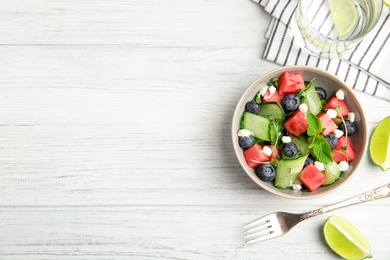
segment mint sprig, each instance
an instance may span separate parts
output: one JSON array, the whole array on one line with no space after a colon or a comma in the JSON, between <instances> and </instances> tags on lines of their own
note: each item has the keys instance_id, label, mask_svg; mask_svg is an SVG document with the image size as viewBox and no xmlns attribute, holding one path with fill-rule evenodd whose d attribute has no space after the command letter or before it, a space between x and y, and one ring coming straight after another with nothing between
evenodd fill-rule
<instances>
[{"instance_id":1,"label":"mint sprig","mask_svg":"<svg viewBox=\"0 0 390 260\"><path fill-rule=\"evenodd\" d=\"M313 152L316 158L321 162L325 164L330 164L333 160L331 156L331 149L329 144L325 138L321 133L323 130L322 126L322 122L315 116L311 113L307 112L306 116L308 123L308 128L307 132L308 136L312 137L312 141L309 147L313 149Z\"/></svg>"},{"instance_id":2,"label":"mint sprig","mask_svg":"<svg viewBox=\"0 0 390 260\"><path fill-rule=\"evenodd\" d=\"M312 136L313 137L320 134L322 131L322 122L315 116L311 113L307 113L306 116L306 117L308 121L308 128L307 132L308 136Z\"/></svg>"},{"instance_id":3,"label":"mint sprig","mask_svg":"<svg viewBox=\"0 0 390 260\"><path fill-rule=\"evenodd\" d=\"M328 164L332 162L333 161L331 155L331 149L329 144L325 138L321 135L318 135L314 138L315 142L314 140L315 143L313 147L313 151L315 155L319 161L325 164Z\"/></svg>"}]
</instances>

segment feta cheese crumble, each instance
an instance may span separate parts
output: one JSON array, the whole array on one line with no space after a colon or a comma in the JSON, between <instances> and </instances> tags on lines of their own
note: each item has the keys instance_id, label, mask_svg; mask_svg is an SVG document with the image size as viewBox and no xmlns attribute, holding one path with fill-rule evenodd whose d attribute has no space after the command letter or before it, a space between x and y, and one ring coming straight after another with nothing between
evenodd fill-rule
<instances>
[{"instance_id":1,"label":"feta cheese crumble","mask_svg":"<svg viewBox=\"0 0 390 260\"><path fill-rule=\"evenodd\" d=\"M332 109L328 109L326 112L329 117L332 118L336 118L338 114L336 110Z\"/></svg>"},{"instance_id":2,"label":"feta cheese crumble","mask_svg":"<svg viewBox=\"0 0 390 260\"><path fill-rule=\"evenodd\" d=\"M276 92L276 88L273 86L272 86L268 88L268 91L271 93L269 94L274 94Z\"/></svg>"},{"instance_id":3,"label":"feta cheese crumble","mask_svg":"<svg viewBox=\"0 0 390 260\"><path fill-rule=\"evenodd\" d=\"M323 171L325 168L324 169L324 164L321 162L317 161L316 160L314 164L315 166L319 171Z\"/></svg>"},{"instance_id":4,"label":"feta cheese crumble","mask_svg":"<svg viewBox=\"0 0 390 260\"><path fill-rule=\"evenodd\" d=\"M334 133L337 138L341 138L339 137L343 136L344 133L342 133L344 132L338 129L335 129L333 133Z\"/></svg>"},{"instance_id":5,"label":"feta cheese crumble","mask_svg":"<svg viewBox=\"0 0 390 260\"><path fill-rule=\"evenodd\" d=\"M349 114L348 112L348 120L353 123L355 120L355 113L354 112L350 112Z\"/></svg>"},{"instance_id":6,"label":"feta cheese crumble","mask_svg":"<svg viewBox=\"0 0 390 260\"><path fill-rule=\"evenodd\" d=\"M286 144L286 143L290 143L292 140L290 136L283 136L282 138L282 142Z\"/></svg>"},{"instance_id":7,"label":"feta cheese crumble","mask_svg":"<svg viewBox=\"0 0 390 260\"><path fill-rule=\"evenodd\" d=\"M268 93L269 86L267 85L266 85L262 87L261 91L261 95L264 96Z\"/></svg>"},{"instance_id":8,"label":"feta cheese crumble","mask_svg":"<svg viewBox=\"0 0 390 260\"><path fill-rule=\"evenodd\" d=\"M308 109L308 106L305 104L300 104L299 106L299 110L303 113L307 113Z\"/></svg>"},{"instance_id":9,"label":"feta cheese crumble","mask_svg":"<svg viewBox=\"0 0 390 260\"><path fill-rule=\"evenodd\" d=\"M300 191L302 189L302 185L297 183L296 183L292 184L292 186L293 190L298 191Z\"/></svg>"},{"instance_id":10,"label":"feta cheese crumble","mask_svg":"<svg viewBox=\"0 0 390 260\"><path fill-rule=\"evenodd\" d=\"M344 161L340 161L342 162L339 162L338 167L340 171L344 171L348 170L349 166L348 162Z\"/></svg>"},{"instance_id":11,"label":"feta cheese crumble","mask_svg":"<svg viewBox=\"0 0 390 260\"><path fill-rule=\"evenodd\" d=\"M253 133L251 131L244 129L242 129L238 131L238 136L240 137L253 136Z\"/></svg>"},{"instance_id":12,"label":"feta cheese crumble","mask_svg":"<svg viewBox=\"0 0 390 260\"><path fill-rule=\"evenodd\" d=\"M337 99L342 100L344 100L345 96L345 94L343 90L341 89L340 89L336 92L335 96L336 94Z\"/></svg>"},{"instance_id":13,"label":"feta cheese crumble","mask_svg":"<svg viewBox=\"0 0 390 260\"><path fill-rule=\"evenodd\" d=\"M267 156L271 156L272 154L272 149L270 147L266 146L264 146L262 152Z\"/></svg>"},{"instance_id":14,"label":"feta cheese crumble","mask_svg":"<svg viewBox=\"0 0 390 260\"><path fill-rule=\"evenodd\" d=\"M293 184L291 181L291 187L294 189L292 190L299 191L303 188L302 187L301 183L299 179L297 179Z\"/></svg>"}]
</instances>

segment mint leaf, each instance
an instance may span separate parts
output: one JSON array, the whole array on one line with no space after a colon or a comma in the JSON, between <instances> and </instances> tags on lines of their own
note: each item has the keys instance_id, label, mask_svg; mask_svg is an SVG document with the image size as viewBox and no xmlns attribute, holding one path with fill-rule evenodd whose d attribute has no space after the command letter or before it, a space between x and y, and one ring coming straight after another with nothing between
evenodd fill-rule
<instances>
[{"instance_id":1,"label":"mint leaf","mask_svg":"<svg viewBox=\"0 0 390 260\"><path fill-rule=\"evenodd\" d=\"M309 137L309 144L310 142L309 148L311 148L317 160L325 164L330 164L333 160L331 156L331 148L329 144L325 138L321 133L323 131L322 126L322 122L315 116L311 113L307 113L306 116L308 123L308 127L307 134Z\"/></svg>"},{"instance_id":2,"label":"mint leaf","mask_svg":"<svg viewBox=\"0 0 390 260\"><path fill-rule=\"evenodd\" d=\"M262 103L261 91L259 91L256 96L254 100L256 102L260 104L261 103Z\"/></svg>"},{"instance_id":3,"label":"mint leaf","mask_svg":"<svg viewBox=\"0 0 390 260\"><path fill-rule=\"evenodd\" d=\"M278 77L275 77L271 79L267 84L269 86L273 86L278 87Z\"/></svg>"},{"instance_id":4,"label":"mint leaf","mask_svg":"<svg viewBox=\"0 0 390 260\"><path fill-rule=\"evenodd\" d=\"M314 137L309 137L308 139L309 147L307 148L313 148L315 144L315 142L316 136L312 136Z\"/></svg>"},{"instance_id":5,"label":"mint leaf","mask_svg":"<svg viewBox=\"0 0 390 260\"><path fill-rule=\"evenodd\" d=\"M311 113L306 113L306 117L308 122L308 128L307 132L308 136L315 136L321 133L322 131L322 122L315 116Z\"/></svg>"},{"instance_id":6,"label":"mint leaf","mask_svg":"<svg viewBox=\"0 0 390 260\"><path fill-rule=\"evenodd\" d=\"M313 150L314 154L319 161L325 164L328 164L332 162L333 160L331 156L331 149L329 144L323 136L319 135L317 135L314 139L313 144L314 142Z\"/></svg>"}]
</instances>

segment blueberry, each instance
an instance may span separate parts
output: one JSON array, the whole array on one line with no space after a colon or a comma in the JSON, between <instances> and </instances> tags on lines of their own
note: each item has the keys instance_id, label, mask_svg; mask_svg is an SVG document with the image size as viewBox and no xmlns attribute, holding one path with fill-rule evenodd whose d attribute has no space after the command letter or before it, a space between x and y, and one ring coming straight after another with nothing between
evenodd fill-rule
<instances>
[{"instance_id":1,"label":"blueberry","mask_svg":"<svg viewBox=\"0 0 390 260\"><path fill-rule=\"evenodd\" d=\"M254 144L254 137L250 135L249 136L245 136L239 137L239 143L240 147L243 147L241 148L246 149L250 147Z\"/></svg>"},{"instance_id":2,"label":"blueberry","mask_svg":"<svg viewBox=\"0 0 390 260\"><path fill-rule=\"evenodd\" d=\"M259 113L260 109L260 105L256 102L254 101L250 101L246 103L245 107L245 111L246 111L250 113L256 114Z\"/></svg>"},{"instance_id":3,"label":"blueberry","mask_svg":"<svg viewBox=\"0 0 390 260\"><path fill-rule=\"evenodd\" d=\"M291 142L289 142L284 145L282 150L285 155L289 157L292 157L298 154L298 147L295 143Z\"/></svg>"},{"instance_id":4,"label":"blueberry","mask_svg":"<svg viewBox=\"0 0 390 260\"><path fill-rule=\"evenodd\" d=\"M282 102L282 106L285 110L290 111L292 111L297 110L300 104L300 100L299 97L293 94L289 94L284 97L283 96Z\"/></svg>"},{"instance_id":5,"label":"blueberry","mask_svg":"<svg viewBox=\"0 0 390 260\"><path fill-rule=\"evenodd\" d=\"M344 134L349 135L353 135L357 130L357 125L355 123L348 120L343 120L345 121L341 123L339 127L339 130L343 131Z\"/></svg>"},{"instance_id":6,"label":"blueberry","mask_svg":"<svg viewBox=\"0 0 390 260\"><path fill-rule=\"evenodd\" d=\"M273 181L275 179L276 173L275 169L273 165L268 163L264 163L259 166L256 171L256 174L262 181L267 182Z\"/></svg>"},{"instance_id":7,"label":"blueberry","mask_svg":"<svg viewBox=\"0 0 390 260\"><path fill-rule=\"evenodd\" d=\"M325 89L321 87L315 87L315 89L318 95L321 100L326 100L327 98L327 93Z\"/></svg>"},{"instance_id":8,"label":"blueberry","mask_svg":"<svg viewBox=\"0 0 390 260\"><path fill-rule=\"evenodd\" d=\"M337 145L338 141L338 139L335 134L330 134L326 136L325 137L325 138L329 144L331 148L333 148Z\"/></svg>"},{"instance_id":9,"label":"blueberry","mask_svg":"<svg viewBox=\"0 0 390 260\"><path fill-rule=\"evenodd\" d=\"M304 167L305 167L310 164L314 164L315 161L314 158L309 155L306 159L305 164L304 162Z\"/></svg>"}]
</instances>

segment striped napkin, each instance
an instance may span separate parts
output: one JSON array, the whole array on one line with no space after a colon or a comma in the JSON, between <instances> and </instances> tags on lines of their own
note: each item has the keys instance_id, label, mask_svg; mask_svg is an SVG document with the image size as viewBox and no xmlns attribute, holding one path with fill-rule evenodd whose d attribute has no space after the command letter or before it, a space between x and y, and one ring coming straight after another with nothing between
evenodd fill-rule
<instances>
[{"instance_id":1,"label":"striped napkin","mask_svg":"<svg viewBox=\"0 0 390 260\"><path fill-rule=\"evenodd\" d=\"M377 25L355 48L339 59L320 59L306 53L294 44L294 38L289 32L289 26L298 3L298 0L252 0L265 8L265 10L273 16L266 34L268 41L263 57L266 59L284 66L289 65L305 65L314 66L329 71L337 76L353 89L384 99L390 100L390 90L389 77L382 76L384 73L389 74L390 60L390 14L388 10L384 10ZM386 70L382 67L387 63Z\"/></svg>"}]
</instances>

